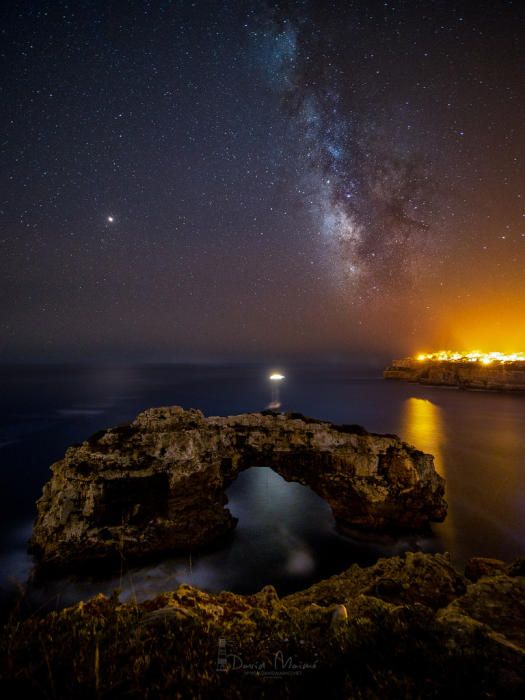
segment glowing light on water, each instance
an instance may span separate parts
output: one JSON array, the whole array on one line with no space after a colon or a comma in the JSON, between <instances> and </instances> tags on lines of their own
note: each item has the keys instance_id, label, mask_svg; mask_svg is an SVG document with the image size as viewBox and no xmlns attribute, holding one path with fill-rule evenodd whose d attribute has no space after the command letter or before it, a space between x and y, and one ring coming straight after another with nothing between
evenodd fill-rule
<instances>
[{"instance_id":1,"label":"glowing light on water","mask_svg":"<svg viewBox=\"0 0 525 700\"><path fill-rule=\"evenodd\" d=\"M443 463L442 448L446 441L442 412L438 405L426 399L412 397L405 402L403 412L403 438L419 449L433 455L436 468L441 475L445 477Z\"/></svg>"},{"instance_id":2,"label":"glowing light on water","mask_svg":"<svg viewBox=\"0 0 525 700\"><path fill-rule=\"evenodd\" d=\"M273 409L277 409L281 406L279 394L279 388L280 384L285 378L285 376L279 372L273 372L269 375L269 379L272 384L272 398L271 402L268 406L268 408Z\"/></svg>"},{"instance_id":3,"label":"glowing light on water","mask_svg":"<svg viewBox=\"0 0 525 700\"><path fill-rule=\"evenodd\" d=\"M447 480L446 465L444 454L444 450L447 446L449 441L447 436L444 413L438 404L423 398L412 397L404 402L402 413L401 436L408 442L424 452L433 455L436 471ZM438 526L434 525L434 531L438 532L446 551L450 551L455 540L456 532L453 509L449 509L445 522Z\"/></svg>"}]
</instances>

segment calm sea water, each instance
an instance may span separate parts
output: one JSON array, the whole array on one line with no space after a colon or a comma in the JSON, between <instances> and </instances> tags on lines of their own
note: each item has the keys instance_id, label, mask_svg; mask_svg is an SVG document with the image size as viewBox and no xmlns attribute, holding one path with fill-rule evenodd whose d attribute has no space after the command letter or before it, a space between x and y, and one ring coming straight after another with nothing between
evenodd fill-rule
<instances>
[{"instance_id":1,"label":"calm sea water","mask_svg":"<svg viewBox=\"0 0 525 700\"><path fill-rule=\"evenodd\" d=\"M448 551L458 567L475 554L508 559L525 553L525 396L469 392L384 381L379 370L373 372L335 366L284 367L287 377L282 389L283 410L292 410L330 421L361 424L371 431L394 433L435 457L436 466L446 479L449 514L445 523L433 527L433 536L394 539L373 537L345 538L336 534L329 507L308 488L286 481L267 468L245 470L228 490L229 508L240 519L230 544L210 554L166 558L156 564L123 572L120 576L95 581L87 578L66 579L30 589L32 603L54 608L102 591L108 593L120 587L122 600L132 595L142 599L186 581L212 591L226 589L251 593L272 582L282 594L300 588L355 563L372 564L377 558L409 550ZM25 551L35 513L35 502L50 474L48 466L62 456L66 448L100 429L129 421L144 408L166 405L201 408L206 415L223 415L262 410L271 399L266 367L186 366L123 367L81 367L0 368L0 586L4 592L27 578L32 563Z\"/></svg>"}]
</instances>

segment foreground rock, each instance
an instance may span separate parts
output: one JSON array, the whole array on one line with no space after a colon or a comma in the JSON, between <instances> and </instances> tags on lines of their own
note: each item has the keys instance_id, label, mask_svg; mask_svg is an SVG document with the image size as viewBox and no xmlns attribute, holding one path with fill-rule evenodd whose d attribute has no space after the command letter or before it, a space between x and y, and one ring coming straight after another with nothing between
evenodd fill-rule
<instances>
[{"instance_id":1,"label":"foreground rock","mask_svg":"<svg viewBox=\"0 0 525 700\"><path fill-rule=\"evenodd\" d=\"M186 585L144 603L120 604L116 596L109 599L101 595L86 603L24 622L14 617L2 632L1 689L10 697L25 690L31 697L192 698L294 698L315 697L338 698L522 698L525 687L525 577L511 574L523 566L504 567L499 573L482 576L474 583L455 571L445 555L407 554L402 558L383 559L369 569L355 566L308 589L280 599L271 585L254 595L243 596L227 592L212 595Z\"/></svg>"},{"instance_id":2,"label":"foreground rock","mask_svg":"<svg viewBox=\"0 0 525 700\"><path fill-rule=\"evenodd\" d=\"M428 385L451 386L466 389L501 391L525 391L525 361L500 363L485 366L477 362L458 362L429 360L421 361L411 358L397 360L393 360L391 365L384 372L384 378L415 382Z\"/></svg>"},{"instance_id":3,"label":"foreground rock","mask_svg":"<svg viewBox=\"0 0 525 700\"><path fill-rule=\"evenodd\" d=\"M68 449L64 458L51 467L53 474L38 502L38 511L30 547L42 567L68 570L72 567L134 560L156 553L194 548L209 544L235 526L235 520L226 508L225 490L241 471L252 466L269 466L286 479L308 485L330 505L340 532L356 527L380 530L397 528L418 530L432 521L442 521L446 514L443 479L435 472L432 456L412 448L395 436L370 434L358 426L335 425L294 414L249 414L227 417L206 417L199 411L173 407L145 410L130 424L100 432L80 445Z\"/></svg>"}]
</instances>

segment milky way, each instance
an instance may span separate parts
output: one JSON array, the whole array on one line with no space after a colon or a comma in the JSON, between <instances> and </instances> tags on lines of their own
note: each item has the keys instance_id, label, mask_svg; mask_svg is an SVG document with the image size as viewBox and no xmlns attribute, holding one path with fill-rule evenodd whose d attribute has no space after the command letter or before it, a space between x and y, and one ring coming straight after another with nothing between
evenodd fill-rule
<instances>
[{"instance_id":1,"label":"milky way","mask_svg":"<svg viewBox=\"0 0 525 700\"><path fill-rule=\"evenodd\" d=\"M369 101L350 89L351 71L347 62L354 37L351 15L358 19L353 5L339 6L345 32L328 21L317 25L306 12L307 2L287 11L269 11L261 28L265 49L262 53L265 69L271 74L273 86L280 94L297 140L296 160L297 189L322 239L319 252L325 255L337 283L345 290L354 292L349 298L353 302L369 302L371 297L416 283L420 276L430 274L437 256L441 255L439 218L434 214L437 192L428 155L419 142L408 144L391 131L400 125L389 118L383 103L376 112Z\"/></svg>"}]
</instances>

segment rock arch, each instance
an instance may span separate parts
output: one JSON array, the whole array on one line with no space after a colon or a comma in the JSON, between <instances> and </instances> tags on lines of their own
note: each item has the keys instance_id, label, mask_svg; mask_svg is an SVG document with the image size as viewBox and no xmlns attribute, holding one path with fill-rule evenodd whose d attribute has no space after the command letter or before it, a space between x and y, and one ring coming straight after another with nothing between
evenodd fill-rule
<instances>
[{"instance_id":1,"label":"rock arch","mask_svg":"<svg viewBox=\"0 0 525 700\"><path fill-rule=\"evenodd\" d=\"M63 569L100 562L132 561L161 552L193 549L207 545L229 532L236 522L227 508L225 491L240 471L255 466L270 467L287 480L307 485L330 505L339 531L359 527L371 530L418 529L445 518L444 481L434 469L432 457L411 447L395 436L371 434L358 426L337 425L296 414L257 413L226 417L206 417L199 411L172 407L145 410L131 424L99 432L83 443L68 449L63 459L52 466L52 475L37 503L37 515L29 547L42 567Z\"/></svg>"}]
</instances>

